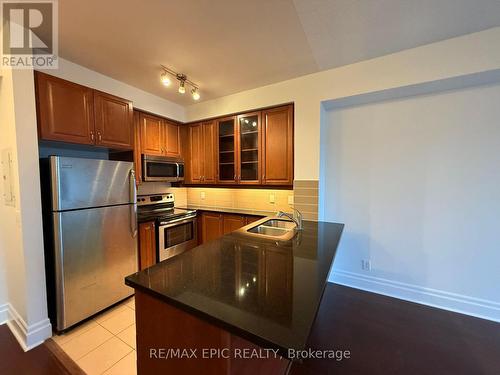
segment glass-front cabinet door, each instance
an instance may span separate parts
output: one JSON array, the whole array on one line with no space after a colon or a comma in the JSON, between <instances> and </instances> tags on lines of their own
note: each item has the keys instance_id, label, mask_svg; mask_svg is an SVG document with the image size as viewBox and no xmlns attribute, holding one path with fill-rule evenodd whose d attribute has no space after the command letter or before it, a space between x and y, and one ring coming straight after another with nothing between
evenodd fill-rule
<instances>
[{"instance_id":1,"label":"glass-front cabinet door","mask_svg":"<svg viewBox=\"0 0 500 375\"><path fill-rule=\"evenodd\" d=\"M227 183L229 184L237 182L237 163L236 165L237 154L236 133L237 135L236 120L235 116L217 120L218 128L218 181L221 183Z\"/></svg>"},{"instance_id":2,"label":"glass-front cabinet door","mask_svg":"<svg viewBox=\"0 0 500 375\"><path fill-rule=\"evenodd\" d=\"M261 180L260 178L261 162L261 134L260 112L255 112L237 116L238 136L238 162L237 179L240 184L259 184Z\"/></svg>"}]
</instances>

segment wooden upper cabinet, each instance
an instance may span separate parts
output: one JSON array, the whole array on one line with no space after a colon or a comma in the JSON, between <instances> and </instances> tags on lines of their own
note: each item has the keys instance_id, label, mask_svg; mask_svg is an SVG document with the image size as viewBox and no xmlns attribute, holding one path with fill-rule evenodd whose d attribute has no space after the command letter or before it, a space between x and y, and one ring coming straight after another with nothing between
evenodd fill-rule
<instances>
[{"instance_id":1,"label":"wooden upper cabinet","mask_svg":"<svg viewBox=\"0 0 500 375\"><path fill-rule=\"evenodd\" d=\"M35 71L39 137L44 140L62 141L66 142L82 144L94 144L95 140L94 125L94 112L93 89Z\"/></svg>"},{"instance_id":2,"label":"wooden upper cabinet","mask_svg":"<svg viewBox=\"0 0 500 375\"><path fill-rule=\"evenodd\" d=\"M97 91L94 91L95 128L95 133L96 144L101 146L113 148L122 148L131 149L134 143L133 122L133 111L132 102L112 95Z\"/></svg>"},{"instance_id":3,"label":"wooden upper cabinet","mask_svg":"<svg viewBox=\"0 0 500 375\"><path fill-rule=\"evenodd\" d=\"M188 128L188 146L187 169L185 182L189 184L212 184L217 182L217 164L216 126L214 121L204 122L205 123L190 124Z\"/></svg>"},{"instance_id":4,"label":"wooden upper cabinet","mask_svg":"<svg viewBox=\"0 0 500 375\"><path fill-rule=\"evenodd\" d=\"M203 133L203 164L202 183L207 184L212 184L216 183L217 179L217 151L216 138L217 134L216 129L216 125L214 121L211 121L202 123Z\"/></svg>"},{"instance_id":5,"label":"wooden upper cabinet","mask_svg":"<svg viewBox=\"0 0 500 375\"><path fill-rule=\"evenodd\" d=\"M266 185L289 185L293 184L293 105L288 105L262 111L263 153L263 160L262 183Z\"/></svg>"},{"instance_id":6,"label":"wooden upper cabinet","mask_svg":"<svg viewBox=\"0 0 500 375\"><path fill-rule=\"evenodd\" d=\"M202 169L203 145L203 131L202 124L191 124L188 128L188 152L186 176L186 183L201 183L203 170Z\"/></svg>"},{"instance_id":7,"label":"wooden upper cabinet","mask_svg":"<svg viewBox=\"0 0 500 375\"><path fill-rule=\"evenodd\" d=\"M140 112L141 142L141 152L144 154L162 156L167 156L180 157L180 132L179 125L159 117Z\"/></svg>"},{"instance_id":8,"label":"wooden upper cabinet","mask_svg":"<svg viewBox=\"0 0 500 375\"><path fill-rule=\"evenodd\" d=\"M140 126L141 150L142 154L152 155L156 155L160 156L163 155L164 146L163 123L161 118L143 113L140 113Z\"/></svg>"},{"instance_id":9,"label":"wooden upper cabinet","mask_svg":"<svg viewBox=\"0 0 500 375\"><path fill-rule=\"evenodd\" d=\"M254 112L237 116L237 148L238 152L237 159L237 180L239 184L261 184L262 157L261 148L262 141L261 122L261 112Z\"/></svg>"},{"instance_id":10,"label":"wooden upper cabinet","mask_svg":"<svg viewBox=\"0 0 500 375\"><path fill-rule=\"evenodd\" d=\"M231 117L223 118L216 120L218 137L218 161L217 163L218 169L217 173L218 177L218 183L225 184L237 184L237 158L238 154L237 149L237 137L236 118L232 115Z\"/></svg>"},{"instance_id":11,"label":"wooden upper cabinet","mask_svg":"<svg viewBox=\"0 0 500 375\"><path fill-rule=\"evenodd\" d=\"M180 156L180 126L171 122L164 120L164 133L165 155L169 156L173 156L177 157Z\"/></svg>"}]
</instances>

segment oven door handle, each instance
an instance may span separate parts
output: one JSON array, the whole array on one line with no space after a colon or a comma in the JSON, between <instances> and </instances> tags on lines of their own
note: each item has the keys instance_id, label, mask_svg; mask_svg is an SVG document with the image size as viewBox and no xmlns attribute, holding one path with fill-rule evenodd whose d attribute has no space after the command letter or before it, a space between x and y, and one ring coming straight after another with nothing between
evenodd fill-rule
<instances>
[{"instance_id":1,"label":"oven door handle","mask_svg":"<svg viewBox=\"0 0 500 375\"><path fill-rule=\"evenodd\" d=\"M162 224L158 227L161 229L168 228L191 222L194 222L196 218L196 215L193 215L193 216L182 218L170 221L168 224Z\"/></svg>"}]
</instances>

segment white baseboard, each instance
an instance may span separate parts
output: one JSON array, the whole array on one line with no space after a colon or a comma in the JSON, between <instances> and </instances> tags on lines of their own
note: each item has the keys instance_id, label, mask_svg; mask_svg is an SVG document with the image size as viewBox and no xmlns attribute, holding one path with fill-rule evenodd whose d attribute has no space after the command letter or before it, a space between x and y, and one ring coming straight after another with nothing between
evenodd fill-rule
<instances>
[{"instance_id":1,"label":"white baseboard","mask_svg":"<svg viewBox=\"0 0 500 375\"><path fill-rule=\"evenodd\" d=\"M500 303L459 294L414 285L342 270L332 270L329 281L339 284L375 293L430 306L464 314L498 322L500 322Z\"/></svg>"},{"instance_id":2,"label":"white baseboard","mask_svg":"<svg viewBox=\"0 0 500 375\"><path fill-rule=\"evenodd\" d=\"M29 326L9 302L7 305L7 324L13 334L25 352L43 343L44 341L52 336L52 326L48 318L30 325Z\"/></svg>"},{"instance_id":3,"label":"white baseboard","mask_svg":"<svg viewBox=\"0 0 500 375\"><path fill-rule=\"evenodd\" d=\"M6 304L0 305L0 325L6 323L8 319L8 313L9 305L7 302Z\"/></svg>"}]
</instances>

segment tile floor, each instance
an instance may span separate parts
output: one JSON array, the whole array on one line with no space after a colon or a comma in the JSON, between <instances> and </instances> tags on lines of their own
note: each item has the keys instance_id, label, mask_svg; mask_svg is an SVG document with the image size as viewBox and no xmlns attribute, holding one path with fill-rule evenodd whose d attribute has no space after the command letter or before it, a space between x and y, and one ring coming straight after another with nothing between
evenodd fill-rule
<instances>
[{"instance_id":1,"label":"tile floor","mask_svg":"<svg viewBox=\"0 0 500 375\"><path fill-rule=\"evenodd\" d=\"M71 330L65 334L53 337L54 341L89 375L136 375L135 326L135 307L134 296L119 305L97 316L91 320Z\"/></svg>"}]
</instances>

